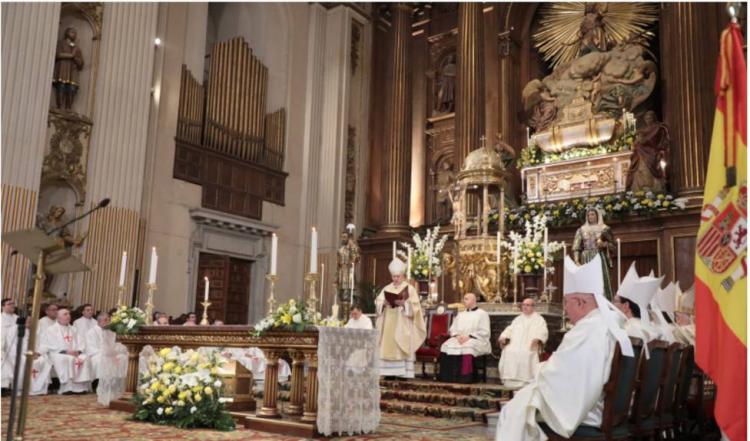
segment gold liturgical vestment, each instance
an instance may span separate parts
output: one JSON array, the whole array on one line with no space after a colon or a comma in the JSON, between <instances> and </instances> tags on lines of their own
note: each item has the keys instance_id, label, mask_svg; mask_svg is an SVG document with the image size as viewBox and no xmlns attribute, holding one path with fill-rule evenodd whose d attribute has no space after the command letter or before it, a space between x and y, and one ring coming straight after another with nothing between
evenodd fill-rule
<instances>
[{"instance_id":1,"label":"gold liturgical vestment","mask_svg":"<svg viewBox=\"0 0 750 441\"><path fill-rule=\"evenodd\" d=\"M386 375L395 375L413 377L413 368L414 354L424 341L426 334L426 328L420 305L419 299L416 288L403 282L397 286L390 284L385 287L378 296L375 301L378 314L376 325L380 333L380 346L381 374ZM395 294L401 294L408 285L408 298L404 306L391 307L386 298L386 293Z\"/></svg>"}]
</instances>

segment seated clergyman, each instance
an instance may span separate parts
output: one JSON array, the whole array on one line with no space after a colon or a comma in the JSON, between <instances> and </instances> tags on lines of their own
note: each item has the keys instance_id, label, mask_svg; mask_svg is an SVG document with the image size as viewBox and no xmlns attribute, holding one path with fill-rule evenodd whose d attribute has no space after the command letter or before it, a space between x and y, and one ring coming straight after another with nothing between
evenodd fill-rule
<instances>
[{"instance_id":1,"label":"seated clergyman","mask_svg":"<svg viewBox=\"0 0 750 441\"><path fill-rule=\"evenodd\" d=\"M695 296L694 287L683 293L676 291L676 300L675 319L676 327L674 335L679 342L689 345L695 345L695 335L694 309Z\"/></svg>"},{"instance_id":2,"label":"seated clergyman","mask_svg":"<svg viewBox=\"0 0 750 441\"><path fill-rule=\"evenodd\" d=\"M41 336L40 347L40 352L47 355L52 363L60 381L59 393L88 393L93 377L91 361L84 353L85 345L84 337L78 334L77 329L70 325L70 311L64 307L58 310L56 323L47 328Z\"/></svg>"},{"instance_id":3,"label":"seated clergyman","mask_svg":"<svg viewBox=\"0 0 750 441\"><path fill-rule=\"evenodd\" d=\"M498 340L502 349L501 357L498 366L499 375L504 385L511 387L521 387L534 379L539 367L539 349L548 339L548 329L545 319L534 310L534 299L528 298L522 302L522 311L501 334Z\"/></svg>"},{"instance_id":4,"label":"seated clergyman","mask_svg":"<svg viewBox=\"0 0 750 441\"><path fill-rule=\"evenodd\" d=\"M659 339L661 333L659 329L652 325L650 318L648 307L660 286L663 277L657 278L651 276L639 277L635 269L635 264L633 263L622 281L617 295L614 299L614 304L627 318L624 327L629 336L642 339L645 344L653 340Z\"/></svg>"},{"instance_id":5,"label":"seated clergyman","mask_svg":"<svg viewBox=\"0 0 750 441\"><path fill-rule=\"evenodd\" d=\"M369 330L373 329L373 327L371 319L363 314L360 306L356 304L351 306L350 311L350 318L345 326L346 328L361 329Z\"/></svg>"},{"instance_id":6,"label":"seated clergyman","mask_svg":"<svg viewBox=\"0 0 750 441\"><path fill-rule=\"evenodd\" d=\"M559 435L568 438L581 426L601 427L604 399L603 388L609 377L616 343L620 344L624 356L634 356L633 348L627 335L615 319L614 306L603 297L604 286L600 256L596 256L588 263L579 267L567 256L564 260L564 308L574 327L566 333L559 347L546 362L542 364L534 381L519 390L503 408L499 417L496 435L496 441L522 441L547 439L538 422L543 421L550 429Z\"/></svg>"},{"instance_id":7,"label":"seated clergyman","mask_svg":"<svg viewBox=\"0 0 750 441\"><path fill-rule=\"evenodd\" d=\"M465 311L460 312L454 320L449 330L451 338L443 343L441 347L439 381L467 383L474 381L473 375L474 357L482 356L491 352L490 337L490 320L487 312L477 307L477 300L474 293L466 293L464 299Z\"/></svg>"},{"instance_id":8,"label":"seated clergyman","mask_svg":"<svg viewBox=\"0 0 750 441\"><path fill-rule=\"evenodd\" d=\"M124 391L124 379L127 373L128 352L124 345L116 342L116 334L106 328L110 321L110 315L105 312L100 312L97 316L97 326L89 330L86 334L86 342L85 353L91 359L93 376L98 380L97 394L100 404L108 405L111 400L118 398Z\"/></svg>"}]
</instances>

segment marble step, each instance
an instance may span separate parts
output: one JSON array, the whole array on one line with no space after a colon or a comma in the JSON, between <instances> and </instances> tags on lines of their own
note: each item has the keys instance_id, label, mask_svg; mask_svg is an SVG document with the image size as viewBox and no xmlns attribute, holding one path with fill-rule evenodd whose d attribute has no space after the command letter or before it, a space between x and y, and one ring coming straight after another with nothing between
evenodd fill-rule
<instances>
[{"instance_id":1,"label":"marble step","mask_svg":"<svg viewBox=\"0 0 750 441\"><path fill-rule=\"evenodd\" d=\"M381 400L396 400L409 402L430 403L462 407L483 409L498 411L501 407L502 403L507 402L507 398L501 398L473 395L461 395L448 392L424 392L409 390L385 389L381 391Z\"/></svg>"},{"instance_id":2,"label":"marble step","mask_svg":"<svg viewBox=\"0 0 750 441\"><path fill-rule=\"evenodd\" d=\"M485 422L485 415L491 413L498 411L495 409L482 409L470 407L463 407L432 403L423 403L408 401L381 399L381 410L385 412L412 415L427 416L439 418L459 419L480 422Z\"/></svg>"}]
</instances>

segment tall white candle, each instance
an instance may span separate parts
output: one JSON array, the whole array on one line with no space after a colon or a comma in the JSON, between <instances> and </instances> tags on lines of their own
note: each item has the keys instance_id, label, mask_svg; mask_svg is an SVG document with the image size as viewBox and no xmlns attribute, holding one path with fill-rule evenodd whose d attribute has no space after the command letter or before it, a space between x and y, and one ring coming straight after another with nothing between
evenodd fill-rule
<instances>
[{"instance_id":1,"label":"tall white candle","mask_svg":"<svg viewBox=\"0 0 750 441\"><path fill-rule=\"evenodd\" d=\"M318 236L316 228L312 226L311 235L311 244L310 267L310 273L312 274L317 273L318 243Z\"/></svg>"},{"instance_id":2,"label":"tall white candle","mask_svg":"<svg viewBox=\"0 0 750 441\"><path fill-rule=\"evenodd\" d=\"M149 279L148 283L152 285L156 283L156 278L158 258L155 247L152 247L152 250L150 266Z\"/></svg>"},{"instance_id":3,"label":"tall white candle","mask_svg":"<svg viewBox=\"0 0 750 441\"><path fill-rule=\"evenodd\" d=\"M125 284L126 271L127 263L127 252L123 251L121 262L121 269L120 273L119 286L124 288Z\"/></svg>"},{"instance_id":4,"label":"tall white candle","mask_svg":"<svg viewBox=\"0 0 750 441\"><path fill-rule=\"evenodd\" d=\"M208 277L204 277L205 286L204 295L204 302L206 302L207 303L209 299L209 281Z\"/></svg>"},{"instance_id":5,"label":"tall white candle","mask_svg":"<svg viewBox=\"0 0 750 441\"><path fill-rule=\"evenodd\" d=\"M396 249L397 245L395 240L392 244L392 260L395 260L396 258Z\"/></svg>"},{"instance_id":6,"label":"tall white candle","mask_svg":"<svg viewBox=\"0 0 750 441\"><path fill-rule=\"evenodd\" d=\"M273 232L271 243L271 264L270 275L276 275L277 271L277 265L278 243L278 236Z\"/></svg>"},{"instance_id":7,"label":"tall white candle","mask_svg":"<svg viewBox=\"0 0 750 441\"><path fill-rule=\"evenodd\" d=\"M353 295L355 287L354 268L354 263L351 264L350 277L350 306L353 305Z\"/></svg>"},{"instance_id":8,"label":"tall white candle","mask_svg":"<svg viewBox=\"0 0 750 441\"><path fill-rule=\"evenodd\" d=\"M407 254L407 272L406 276L407 280L410 280L411 278L411 260L412 252L411 248L409 248Z\"/></svg>"},{"instance_id":9,"label":"tall white candle","mask_svg":"<svg viewBox=\"0 0 750 441\"><path fill-rule=\"evenodd\" d=\"M321 273L320 294L320 310L322 313L323 304L323 300L325 289L325 263L321 263Z\"/></svg>"},{"instance_id":10,"label":"tall white candle","mask_svg":"<svg viewBox=\"0 0 750 441\"><path fill-rule=\"evenodd\" d=\"M618 289L619 289L621 281L621 242L620 238L617 238L617 267Z\"/></svg>"}]
</instances>

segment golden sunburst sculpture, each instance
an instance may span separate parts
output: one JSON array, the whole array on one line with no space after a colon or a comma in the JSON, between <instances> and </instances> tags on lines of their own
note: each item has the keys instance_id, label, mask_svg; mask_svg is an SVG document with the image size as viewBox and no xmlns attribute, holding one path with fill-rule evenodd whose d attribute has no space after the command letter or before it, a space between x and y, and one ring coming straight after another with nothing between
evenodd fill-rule
<instances>
[{"instance_id":1,"label":"golden sunburst sculpture","mask_svg":"<svg viewBox=\"0 0 750 441\"><path fill-rule=\"evenodd\" d=\"M659 3L607 3L568 2L564 3L546 3L540 6L538 31L532 36L536 47L553 69L558 66L569 62L579 56L592 51L606 51L621 43L639 38L644 40L654 35L649 29L659 18Z\"/></svg>"}]
</instances>

